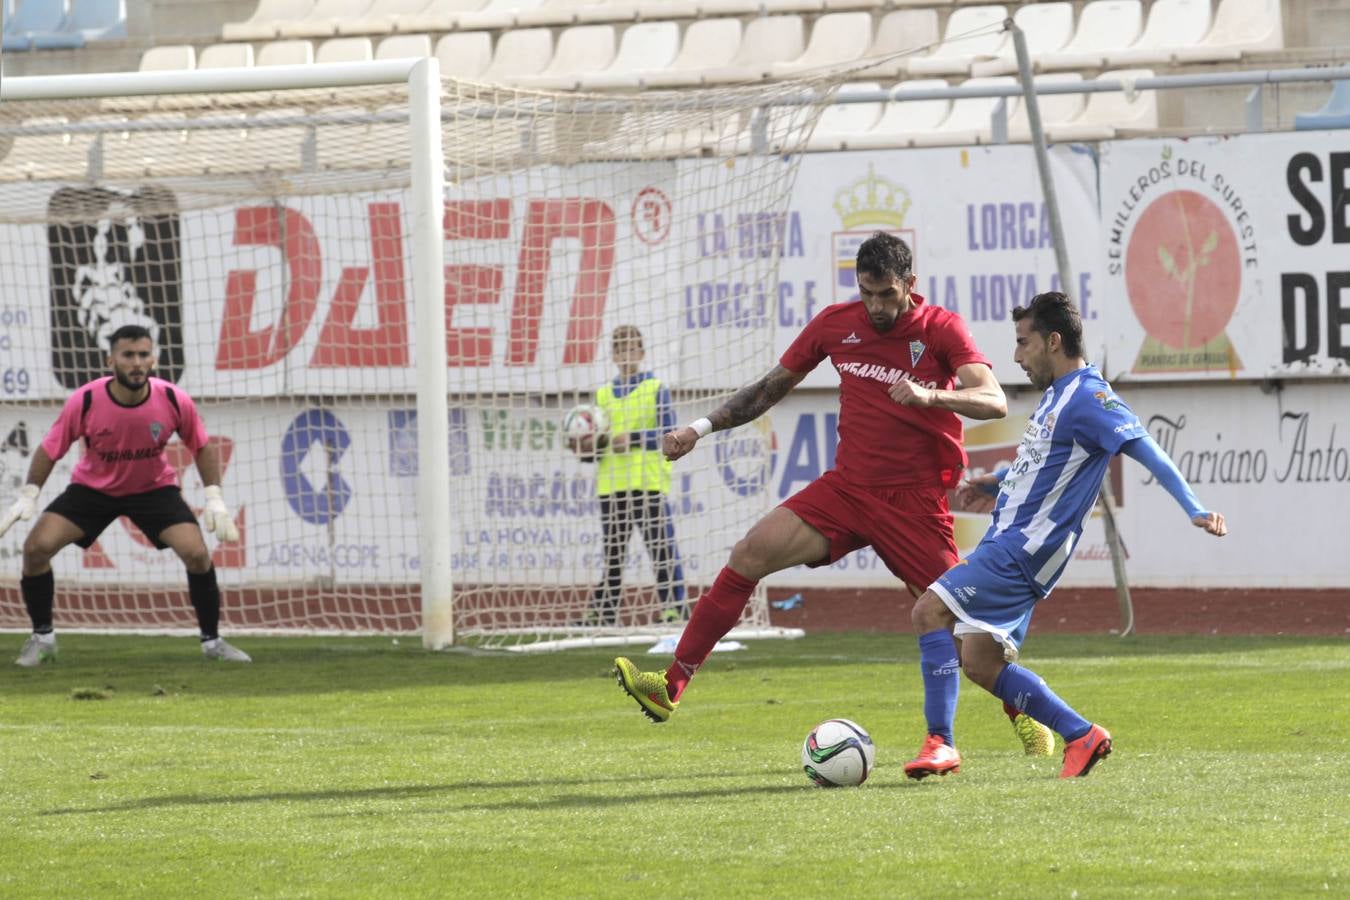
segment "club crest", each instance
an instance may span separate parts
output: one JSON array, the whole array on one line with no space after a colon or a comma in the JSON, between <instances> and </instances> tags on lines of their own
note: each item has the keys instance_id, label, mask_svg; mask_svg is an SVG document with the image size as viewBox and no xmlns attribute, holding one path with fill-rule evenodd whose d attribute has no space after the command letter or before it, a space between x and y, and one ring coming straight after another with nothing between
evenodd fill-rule
<instances>
[{"instance_id":1,"label":"club crest","mask_svg":"<svg viewBox=\"0 0 1350 900\"><path fill-rule=\"evenodd\" d=\"M909 342L909 347L911 358L911 366L917 366L926 349L926 345L922 342L918 340L913 340Z\"/></svg>"},{"instance_id":2,"label":"club crest","mask_svg":"<svg viewBox=\"0 0 1350 900\"><path fill-rule=\"evenodd\" d=\"M152 438L156 442L158 442L160 436L163 431L163 426L157 422L151 422L149 428Z\"/></svg>"}]
</instances>

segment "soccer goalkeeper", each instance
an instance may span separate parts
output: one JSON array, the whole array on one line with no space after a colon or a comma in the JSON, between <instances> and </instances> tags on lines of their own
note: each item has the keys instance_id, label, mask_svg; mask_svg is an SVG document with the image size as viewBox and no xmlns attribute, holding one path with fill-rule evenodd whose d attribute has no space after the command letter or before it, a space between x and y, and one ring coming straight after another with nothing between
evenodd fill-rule
<instances>
[{"instance_id":1,"label":"soccer goalkeeper","mask_svg":"<svg viewBox=\"0 0 1350 900\"><path fill-rule=\"evenodd\" d=\"M113 519L127 515L159 550L170 546L186 566L190 599L199 622L202 652L209 659L249 663L251 657L219 638L220 593L210 554L193 513L182 497L175 470L165 459L165 449L174 432L193 453L205 487L206 501L203 520L220 541L237 542L239 533L220 491L221 464L217 448L207 443L208 434L190 396L166 381L151 377L157 355L151 334L143 325L124 325L110 335L108 362L113 374L81 386L68 397L58 418L34 454L21 495L0 518L0 537L20 519L29 520L37 511L37 497L55 465L77 440L83 439L86 450L72 473L71 484L45 510L24 541L21 592L34 629L15 663L30 668L55 657L57 648L53 628L54 581L50 560L71 542L88 549Z\"/></svg>"}]
</instances>

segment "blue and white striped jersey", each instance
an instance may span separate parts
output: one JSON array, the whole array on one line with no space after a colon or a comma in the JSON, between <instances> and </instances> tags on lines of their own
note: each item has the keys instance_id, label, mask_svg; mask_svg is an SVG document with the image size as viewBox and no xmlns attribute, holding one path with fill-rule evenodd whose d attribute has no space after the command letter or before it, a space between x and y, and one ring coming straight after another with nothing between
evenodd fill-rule
<instances>
[{"instance_id":1,"label":"blue and white striped jersey","mask_svg":"<svg viewBox=\"0 0 1350 900\"><path fill-rule=\"evenodd\" d=\"M1119 452L1126 441L1148 434L1137 417L1114 392L1095 367L1089 365L1061 376L1046 390L1041 401L1029 419L1014 462L1002 482L991 525L982 542L994 542L1013 555L1040 595L1048 595L1062 573L1095 503L1111 456Z\"/></svg>"}]
</instances>

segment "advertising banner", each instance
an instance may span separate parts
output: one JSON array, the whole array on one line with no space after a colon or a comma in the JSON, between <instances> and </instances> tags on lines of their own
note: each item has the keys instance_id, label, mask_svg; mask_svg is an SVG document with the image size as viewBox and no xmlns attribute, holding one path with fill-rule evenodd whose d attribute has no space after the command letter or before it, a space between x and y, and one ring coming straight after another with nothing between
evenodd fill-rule
<instances>
[{"instance_id":1,"label":"advertising banner","mask_svg":"<svg viewBox=\"0 0 1350 900\"><path fill-rule=\"evenodd\" d=\"M1173 140L1137 140L1103 143L1101 150L1101 235L1105 272L1102 291L1111 327L1106 330L1108 375L1132 380L1246 379L1350 373L1350 272L1345 253L1350 242L1346 190L1350 165L1340 133L1300 132Z\"/></svg>"}]
</instances>

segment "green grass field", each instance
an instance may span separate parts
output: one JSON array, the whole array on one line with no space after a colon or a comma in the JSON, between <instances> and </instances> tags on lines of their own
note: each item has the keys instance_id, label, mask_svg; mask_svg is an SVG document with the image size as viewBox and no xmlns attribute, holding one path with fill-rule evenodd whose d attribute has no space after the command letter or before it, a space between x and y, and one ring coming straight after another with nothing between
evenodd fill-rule
<instances>
[{"instance_id":1,"label":"green grass field","mask_svg":"<svg viewBox=\"0 0 1350 900\"><path fill-rule=\"evenodd\" d=\"M910 783L900 769L923 737L921 688L912 636L831 635L790 642L765 641L711 659L669 724L652 726L608 676L610 652L584 651L526 657L423 652L412 639L238 639L257 661L251 667L205 663L190 639L62 635L60 661L35 672L4 665L0 681L0 896L261 896L930 897L1347 896L1350 887L1350 642L1338 639L1033 637L1024 660L1081 710L1114 731L1116 752L1086 779L1058 780L1059 759L1026 759L996 701L966 682L956 736L966 761L959 775ZM799 745L811 725L832 715L853 718L868 727L878 745L878 769L861 789L821 790L799 769ZM5 659L17 652L22 637L2 635Z\"/></svg>"}]
</instances>

